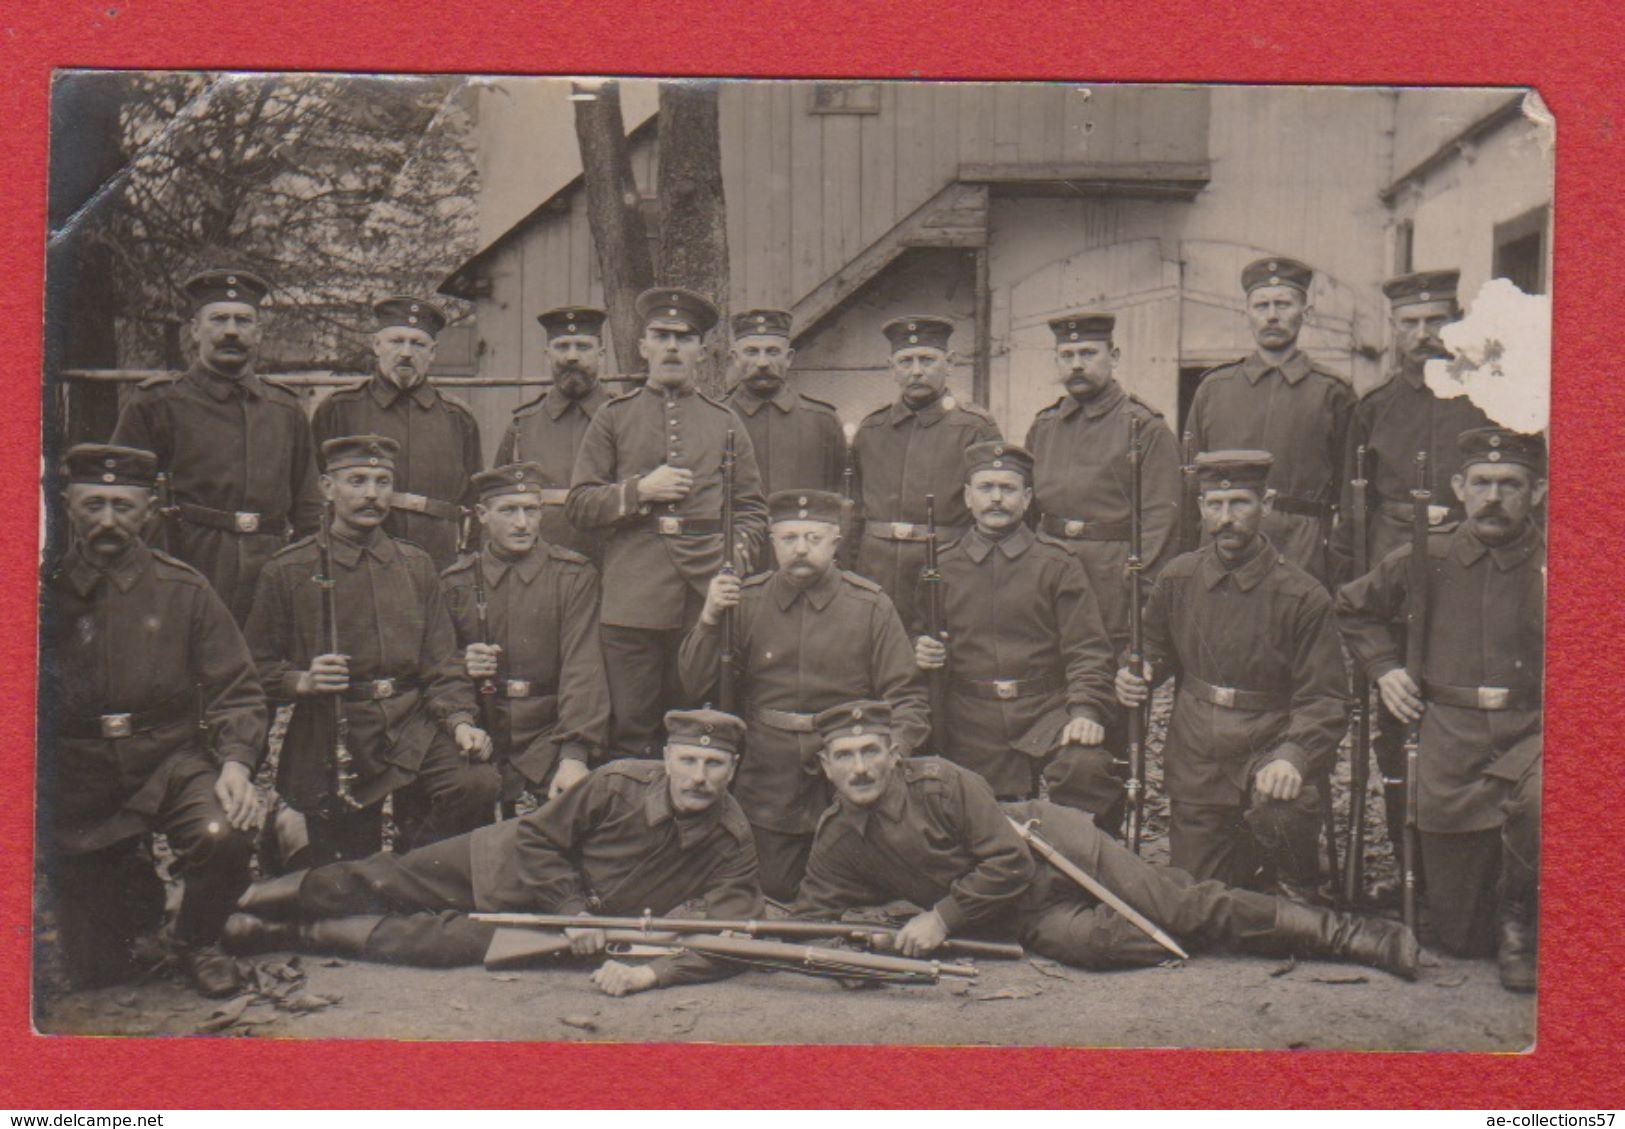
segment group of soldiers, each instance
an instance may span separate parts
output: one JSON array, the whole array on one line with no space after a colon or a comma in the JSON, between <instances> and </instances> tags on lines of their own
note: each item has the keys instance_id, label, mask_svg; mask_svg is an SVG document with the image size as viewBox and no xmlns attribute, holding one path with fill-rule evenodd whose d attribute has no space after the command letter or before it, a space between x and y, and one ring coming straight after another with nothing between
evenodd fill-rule
<instances>
[{"instance_id":1,"label":"group of soldiers","mask_svg":"<svg viewBox=\"0 0 1625 1129\"><path fill-rule=\"evenodd\" d=\"M1119 384L1111 314L1077 312L1052 321L1059 395L1017 446L986 411L947 392L952 321L911 315L884 326L898 395L845 432L833 407L794 388L791 315L764 308L732 317L732 392L720 402L698 388L716 305L685 288L654 288L637 299L645 375L621 396L603 389L605 311L581 305L543 312L551 387L516 413L488 470L472 413L427 380L445 313L421 297L377 302L376 371L305 413L297 394L254 371L267 283L246 271L210 270L188 281L195 363L132 392L109 443L74 446L61 463L69 546L46 570L41 844L70 968L89 984L127 975L133 941L162 908L145 843L162 831L185 889L173 935L201 992L235 991L238 953L294 948L437 966L480 962L495 929L475 912L662 913L696 900L713 919L760 917L769 900L811 919L901 900L915 907L896 937L904 956L928 956L954 936L1000 936L1085 968L1156 962L1167 954L1126 916L1034 857L1019 830L1035 821L1064 857L1158 926L1189 942L1359 961L1413 978L1419 946L1409 924L1327 908L1320 845L1333 767L1357 703L1348 671L1375 683L1382 708L1376 750L1394 843L1411 834L1433 943L1456 954L1496 956L1508 988L1534 988L1544 550L1545 443L1495 426L1467 401L1439 399L1422 379L1458 309L1453 271L1391 280L1396 370L1361 399L1298 349L1313 272L1284 257L1250 264L1240 279L1257 350L1199 386L1183 451L1163 417ZM1177 684L1163 755L1171 867L1137 857L1142 713L1155 685ZM729 967L693 951L643 964L606 960L593 981L611 995L725 975ZM287 706L271 814L253 784L278 706ZM1427 453L1432 505L1415 510L1417 452ZM1418 725L1410 816L1407 827L1405 727ZM571 929L576 954L603 952L602 930Z\"/></svg>"}]
</instances>

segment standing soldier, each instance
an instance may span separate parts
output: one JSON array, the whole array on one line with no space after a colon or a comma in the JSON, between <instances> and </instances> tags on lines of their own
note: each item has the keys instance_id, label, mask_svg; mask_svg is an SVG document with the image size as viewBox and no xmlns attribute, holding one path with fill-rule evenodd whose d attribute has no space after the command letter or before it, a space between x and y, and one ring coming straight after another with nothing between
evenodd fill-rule
<instances>
[{"instance_id":1,"label":"standing soldier","mask_svg":"<svg viewBox=\"0 0 1625 1129\"><path fill-rule=\"evenodd\" d=\"M486 701L502 773L505 803L515 800L522 789L552 798L582 778L609 746L609 700L599 640L597 572L583 555L548 542L539 534L548 514L542 501L544 470L532 462L499 467L475 476L475 514L481 528L483 549L442 573L441 590L451 614L466 673Z\"/></svg>"},{"instance_id":2,"label":"standing soldier","mask_svg":"<svg viewBox=\"0 0 1625 1129\"><path fill-rule=\"evenodd\" d=\"M1330 579L1326 545L1340 491L1338 476L1355 397L1347 382L1317 367L1297 345L1309 307L1308 296L1314 273L1306 264L1282 257L1250 263L1241 273L1249 325L1258 348L1245 359L1211 370L1197 388L1187 424L1197 450L1258 449L1269 451L1274 460L1269 481L1274 503L1263 530L1283 556L1326 584Z\"/></svg>"},{"instance_id":3,"label":"standing soldier","mask_svg":"<svg viewBox=\"0 0 1625 1129\"><path fill-rule=\"evenodd\" d=\"M1403 645L1410 582L1411 546L1403 546L1339 592L1338 611L1346 642L1377 687L1387 708L1405 722L1420 720L1417 820L1433 937L1444 950L1467 956L1498 955L1502 985L1521 992L1535 989L1542 728L1545 542L1533 513L1546 495L1544 440L1490 426L1462 432L1451 489L1467 515L1458 526L1429 535L1422 683L1419 687L1405 670Z\"/></svg>"},{"instance_id":4,"label":"standing soldier","mask_svg":"<svg viewBox=\"0 0 1625 1129\"><path fill-rule=\"evenodd\" d=\"M1220 451L1196 456L1199 500L1208 545L1170 561L1152 589L1145 615L1149 684L1142 672L1120 667L1116 680L1118 699L1128 709L1143 704L1157 680L1176 674L1178 691L1163 751L1166 790L1171 803L1170 865L1230 885L1254 886L1261 863L1272 862L1277 891L1296 900L1313 901L1321 873L1318 852L1319 800L1349 720L1347 680L1330 596L1322 584L1281 555L1260 529L1271 505L1266 489L1272 458L1266 451Z\"/></svg>"},{"instance_id":5,"label":"standing soldier","mask_svg":"<svg viewBox=\"0 0 1625 1129\"><path fill-rule=\"evenodd\" d=\"M890 367L901 392L897 400L868 414L857 427L852 450L859 524L863 530L854 570L876 581L891 598L911 638L925 629L925 616L919 579L925 562L926 495L934 495L937 501L938 538L945 544L969 529L970 517L962 496L964 450L975 442L1003 438L994 419L981 407L961 404L945 393L952 322L939 317L909 316L891 320L882 328L891 346Z\"/></svg>"},{"instance_id":6,"label":"standing soldier","mask_svg":"<svg viewBox=\"0 0 1625 1129\"><path fill-rule=\"evenodd\" d=\"M752 441L765 495L785 490L817 490L839 492L848 454L845 436L833 405L792 390L787 375L796 350L790 346L791 314L782 310L754 309L733 317L731 360L735 385L726 402L740 417Z\"/></svg>"},{"instance_id":7,"label":"standing soldier","mask_svg":"<svg viewBox=\"0 0 1625 1129\"><path fill-rule=\"evenodd\" d=\"M940 755L980 774L1002 799L1021 800L1036 796L1041 771L1051 800L1088 811L1105 830L1117 827L1123 790L1104 747L1106 719L1114 712L1114 653L1103 628L1093 589L1080 564L1062 544L1029 528L1023 520L1031 501L1032 455L1015 445L993 440L967 449L964 496L975 527L940 554L947 642L922 634L915 642L915 658L922 670L946 672L945 717L933 719L940 735Z\"/></svg>"},{"instance_id":8,"label":"standing soldier","mask_svg":"<svg viewBox=\"0 0 1625 1129\"><path fill-rule=\"evenodd\" d=\"M395 844L402 850L470 830L489 819L498 790L498 772L488 764L469 762L490 756L489 736L475 726L471 687L455 665L455 642L432 562L423 549L385 534L397 444L385 437L367 435L328 440L323 447L322 493L333 505L329 529L279 552L264 570L245 634L270 698L295 704L278 765L278 794L307 821L312 865L367 856L381 847L383 799L394 792L397 824L422 813L417 825L399 827ZM347 788L336 742L344 742L354 762L354 787ZM336 633L337 648L323 634L323 623ZM331 585L329 607L323 608L325 586Z\"/></svg>"},{"instance_id":9,"label":"standing soldier","mask_svg":"<svg viewBox=\"0 0 1625 1129\"><path fill-rule=\"evenodd\" d=\"M601 564L603 546L599 535L577 529L568 519L564 509L578 448L593 416L611 398L598 379L604 361L603 328L608 312L589 306L567 306L545 311L536 318L545 332L553 385L545 394L518 408L499 445L495 466L524 462L541 467L543 488L538 497L543 507L539 536L550 545L572 549Z\"/></svg>"},{"instance_id":10,"label":"standing soldier","mask_svg":"<svg viewBox=\"0 0 1625 1129\"><path fill-rule=\"evenodd\" d=\"M1492 424L1485 413L1466 396L1443 400L1427 387L1424 377L1427 360L1449 358L1439 333L1462 315L1457 302L1458 270L1416 272L1392 279L1382 287L1389 301L1396 367L1385 382L1361 397L1355 408L1347 442L1343 485L1343 513L1353 513L1356 452L1362 445L1366 450L1365 471L1369 561L1373 566L1410 539L1412 518L1411 490L1417 486L1416 454L1428 452L1429 525L1441 528L1461 520L1464 512L1449 488L1449 469L1457 464L1456 439L1460 432ZM1403 752L1404 729L1380 695L1373 749L1382 778L1385 815L1390 839L1396 850L1403 839L1406 774ZM1353 571L1352 523L1344 521L1335 532L1331 548L1346 575Z\"/></svg>"},{"instance_id":11,"label":"standing soldier","mask_svg":"<svg viewBox=\"0 0 1625 1129\"><path fill-rule=\"evenodd\" d=\"M67 452L61 468L72 544L44 582L42 700L51 704L40 754L41 853L52 888L70 973L81 983L114 983L131 974L129 944L142 924L133 913L145 893L149 914L161 911L163 895L151 865L138 850L143 835L154 830L167 836L186 886L175 929L194 985L207 996L231 995L241 983L234 964L217 946L222 925L249 879L250 834L262 817L252 782L267 729L265 699L242 635L222 602L197 570L141 543L141 532L151 510L158 461L148 452L113 446L79 445Z\"/></svg>"},{"instance_id":12,"label":"standing soldier","mask_svg":"<svg viewBox=\"0 0 1625 1129\"><path fill-rule=\"evenodd\" d=\"M742 582L725 572L711 580L704 609L683 644L679 662L685 691L697 701L713 694L724 651L721 626L726 609L737 608L734 649L742 657L741 698L749 702L747 741L750 753L734 784L734 792L751 824L761 862L763 888L772 898L792 899L802 874L818 816L830 802L828 789L816 766L819 741L811 719L829 705L858 696L889 701L895 709L895 735L900 748L910 751L924 744L928 733L927 704L901 623L888 597L872 582L836 567L842 500L837 494L812 490L780 492L770 499L771 541L778 567Z\"/></svg>"},{"instance_id":13,"label":"standing soldier","mask_svg":"<svg viewBox=\"0 0 1625 1129\"><path fill-rule=\"evenodd\" d=\"M723 565L722 510L732 505L739 546L730 548L732 558L747 561L766 533L766 506L749 437L732 411L696 388L705 337L720 316L712 301L692 291L672 287L645 291L635 303L645 326L638 350L650 368L647 384L604 405L589 424L577 456L566 512L578 529L606 532L601 634L614 720L614 744L621 755L656 757L662 747L661 716L680 696L675 659L684 634L699 616L707 584ZM723 457L729 431L737 433L733 496L724 498Z\"/></svg>"},{"instance_id":14,"label":"standing soldier","mask_svg":"<svg viewBox=\"0 0 1625 1129\"><path fill-rule=\"evenodd\" d=\"M378 364L366 384L333 392L315 411L312 427L319 444L338 437L372 434L390 438L398 445L397 482L385 531L391 537L408 540L428 551L438 570L449 566L457 557L463 504L471 477L483 468L478 425L466 404L435 389L428 381L438 336L448 320L442 310L424 299L391 296L373 306L378 324L371 343Z\"/></svg>"},{"instance_id":15,"label":"standing soldier","mask_svg":"<svg viewBox=\"0 0 1625 1129\"><path fill-rule=\"evenodd\" d=\"M240 625L247 617L261 567L292 536L305 536L318 526L320 509L315 452L309 421L296 394L254 373L261 331L259 309L270 288L264 280L244 270L207 270L184 283L192 313L189 329L197 356L187 373L150 380L135 391L122 410L111 443L153 452L168 480L166 548L205 576Z\"/></svg>"}]
</instances>

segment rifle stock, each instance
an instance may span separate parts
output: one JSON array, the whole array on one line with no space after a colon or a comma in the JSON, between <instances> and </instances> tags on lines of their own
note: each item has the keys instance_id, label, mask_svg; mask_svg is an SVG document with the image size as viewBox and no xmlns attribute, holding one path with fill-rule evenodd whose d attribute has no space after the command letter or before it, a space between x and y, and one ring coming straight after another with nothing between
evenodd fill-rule
<instances>
[{"instance_id":1,"label":"rifle stock","mask_svg":"<svg viewBox=\"0 0 1625 1129\"><path fill-rule=\"evenodd\" d=\"M1428 485L1428 453L1420 450L1416 456L1417 486L1412 491L1412 533L1407 592L1406 672L1419 689L1423 681L1429 567L1427 551L1428 511L1431 495ZM1415 930L1418 918L1417 893L1419 780L1418 775L1420 722L1407 723L1405 735L1405 815L1402 851L1402 913L1405 924Z\"/></svg>"},{"instance_id":2,"label":"rifle stock","mask_svg":"<svg viewBox=\"0 0 1625 1129\"><path fill-rule=\"evenodd\" d=\"M947 645L942 577L939 561L939 540L935 520L935 495L927 494L925 500L926 521L925 540L925 561L921 576L921 586L925 599L926 629L930 637ZM946 718L946 666L929 672L928 685L933 751L941 754L943 747L942 736Z\"/></svg>"},{"instance_id":3,"label":"rifle stock","mask_svg":"<svg viewBox=\"0 0 1625 1129\"><path fill-rule=\"evenodd\" d=\"M726 433L721 469L723 492L721 521L723 544L722 572L728 575L737 575L735 560L735 537L734 492L737 464L735 430L729 429ZM729 713L736 713L738 655L736 636L736 609L729 607L722 612L721 635L722 640L718 683L718 709Z\"/></svg>"},{"instance_id":4,"label":"rifle stock","mask_svg":"<svg viewBox=\"0 0 1625 1129\"><path fill-rule=\"evenodd\" d=\"M329 500L323 502L322 522L317 538L319 575L314 578L320 591L320 615L319 636L328 654L341 654L338 633L335 586L331 549L333 502ZM348 719L343 694L329 694L333 735L331 765L333 796L343 811L356 811L362 808L353 793L356 776L352 755L348 746Z\"/></svg>"},{"instance_id":5,"label":"rifle stock","mask_svg":"<svg viewBox=\"0 0 1625 1129\"><path fill-rule=\"evenodd\" d=\"M1351 756L1351 785L1349 819L1343 879L1343 902L1350 906L1357 905L1363 898L1363 870L1364 830L1370 769L1371 720L1370 703L1371 685L1356 662L1354 714L1355 741ZM1367 448L1362 444L1357 446L1355 457L1355 475L1350 483L1352 490L1352 522L1353 560L1356 577L1363 576L1369 569L1369 527L1366 468Z\"/></svg>"},{"instance_id":6,"label":"rifle stock","mask_svg":"<svg viewBox=\"0 0 1625 1129\"><path fill-rule=\"evenodd\" d=\"M1144 666L1142 595L1143 572L1142 467L1143 460L1142 421L1138 416L1129 415L1130 535L1127 569L1129 585L1129 615L1130 637L1127 664L1138 675ZM1145 740L1149 702L1130 710L1128 716L1128 745L1129 775L1125 785L1127 814L1127 838L1130 851L1140 853L1145 799Z\"/></svg>"}]
</instances>

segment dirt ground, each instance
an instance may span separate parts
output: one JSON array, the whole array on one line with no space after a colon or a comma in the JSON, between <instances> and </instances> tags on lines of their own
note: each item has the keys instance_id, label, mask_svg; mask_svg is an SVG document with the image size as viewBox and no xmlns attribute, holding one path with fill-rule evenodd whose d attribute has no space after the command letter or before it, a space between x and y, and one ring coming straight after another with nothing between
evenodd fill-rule
<instances>
[{"instance_id":1,"label":"dirt ground","mask_svg":"<svg viewBox=\"0 0 1625 1129\"><path fill-rule=\"evenodd\" d=\"M207 1001L193 994L172 971L159 971L136 983L84 992L66 992L51 967L49 913L37 921L42 942L35 1001L35 1025L41 1032L66 1034L308 1038L770 1043L875 1043L1225 1048L1522 1051L1535 1043L1535 999L1502 990L1493 961L1459 961L1425 951L1421 976L1415 984L1360 966L1321 962L1295 963L1228 954L1196 953L1191 961L1134 971L1088 973L1040 959L979 962L975 981L849 989L835 982L785 973L747 972L729 981L613 999L597 993L587 977L591 964L493 974L482 969L421 970L312 956L271 956L244 963L258 987L231 1001ZM1380 823L1381 801L1373 787L1365 825L1367 882L1393 878L1394 860ZM1160 801L1160 763L1148 757L1150 795L1144 857L1166 863L1166 805ZM1337 825L1346 827L1348 759L1339 765ZM1158 747L1168 704L1163 700L1153 716L1152 747Z\"/></svg>"}]
</instances>

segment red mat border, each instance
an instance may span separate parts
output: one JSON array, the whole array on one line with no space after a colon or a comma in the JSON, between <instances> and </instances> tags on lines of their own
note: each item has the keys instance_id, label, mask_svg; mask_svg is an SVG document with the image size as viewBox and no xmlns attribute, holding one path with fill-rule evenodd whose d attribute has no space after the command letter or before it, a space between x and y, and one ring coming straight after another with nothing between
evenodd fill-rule
<instances>
[{"instance_id":1,"label":"red mat border","mask_svg":"<svg viewBox=\"0 0 1625 1129\"><path fill-rule=\"evenodd\" d=\"M1625 21L1617 2L1488 5L1451 0L1405 6L1294 0L1257 9L1206 2L1080 4L1052 12L1024 0L988 0L960 8L911 0L882 4L756 0L544 4L286 0L266 5L67 0L0 15L0 145L9 205L0 216L0 346L10 407L0 425L0 494L9 536L0 541L5 669L0 685L0 849L0 1103L53 1109L268 1106L615 1105L1456 1106L1522 1109L1621 1105L1622 842L1619 685L1621 520L1617 510L1621 405L1611 335L1621 304L1621 86L1616 69ZM1559 120L1553 473L1546 858L1539 1049L1527 1055L1151 1052L450 1044L38 1038L29 1031L28 984L38 394L47 104L51 68L73 66L400 71L1536 85Z\"/></svg>"}]
</instances>

